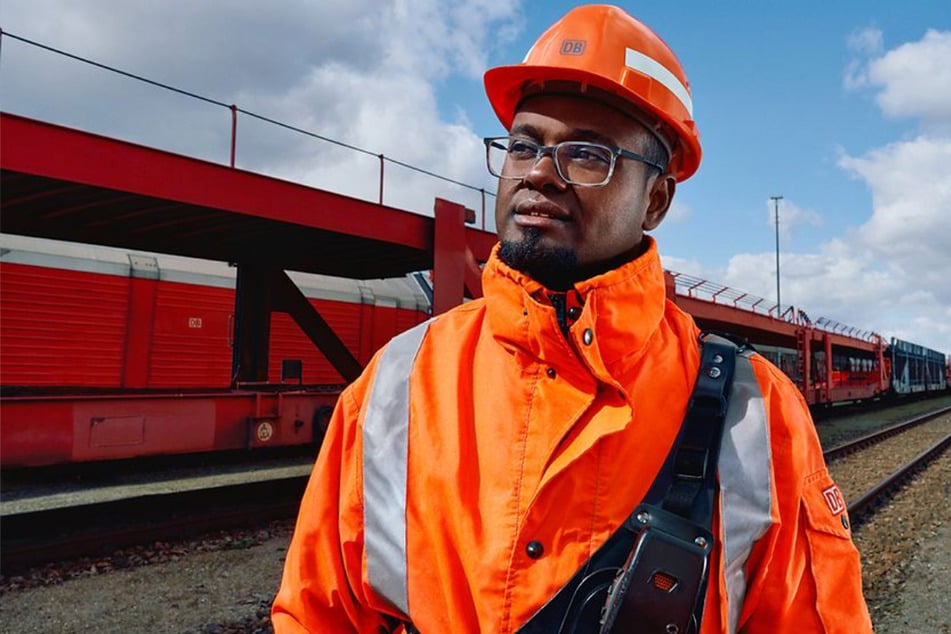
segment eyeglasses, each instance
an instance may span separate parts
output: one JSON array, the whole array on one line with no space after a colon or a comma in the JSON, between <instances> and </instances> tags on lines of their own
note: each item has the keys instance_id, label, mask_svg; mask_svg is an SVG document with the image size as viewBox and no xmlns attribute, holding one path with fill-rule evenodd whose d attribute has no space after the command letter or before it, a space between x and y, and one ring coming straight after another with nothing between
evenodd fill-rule
<instances>
[{"instance_id":1,"label":"eyeglasses","mask_svg":"<svg viewBox=\"0 0 951 634\"><path fill-rule=\"evenodd\" d=\"M645 163L663 172L663 166L641 155L616 147L585 141L567 141L548 146L543 146L524 138L505 136L484 138L487 154L487 166L490 173L498 178L519 180L523 179L544 155L551 155L560 178L569 185L595 187L607 184L613 173L618 156Z\"/></svg>"}]
</instances>

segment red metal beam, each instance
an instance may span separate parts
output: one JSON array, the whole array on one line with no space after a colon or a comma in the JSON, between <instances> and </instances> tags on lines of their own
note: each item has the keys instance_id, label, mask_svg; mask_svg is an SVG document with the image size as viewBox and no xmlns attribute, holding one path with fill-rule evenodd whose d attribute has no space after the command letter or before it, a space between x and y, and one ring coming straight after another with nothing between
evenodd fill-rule
<instances>
[{"instance_id":1,"label":"red metal beam","mask_svg":"<svg viewBox=\"0 0 951 634\"><path fill-rule=\"evenodd\" d=\"M2 175L4 230L10 233L235 262L257 257L286 270L294 270L365 279L396 276L433 267L434 218L253 173L0 112L0 171ZM493 233L466 227L462 232L477 260L483 260L497 239Z\"/></svg>"},{"instance_id":2,"label":"red metal beam","mask_svg":"<svg viewBox=\"0 0 951 634\"><path fill-rule=\"evenodd\" d=\"M796 325L765 315L727 305L677 294L674 301L679 307L689 313L705 328L711 327L745 337L752 341L795 348Z\"/></svg>"},{"instance_id":3,"label":"red metal beam","mask_svg":"<svg viewBox=\"0 0 951 634\"><path fill-rule=\"evenodd\" d=\"M466 231L465 224L469 211L461 205L437 198L435 204L435 220L433 286L433 314L439 314L461 303L466 296L472 298L482 296L480 263L486 261L496 240L494 235L481 232Z\"/></svg>"},{"instance_id":4,"label":"red metal beam","mask_svg":"<svg viewBox=\"0 0 951 634\"><path fill-rule=\"evenodd\" d=\"M223 210L425 249L429 248L431 219L412 213L217 164L1 112L0 158L4 169ZM334 209L335 213L314 213L321 209Z\"/></svg>"}]
</instances>

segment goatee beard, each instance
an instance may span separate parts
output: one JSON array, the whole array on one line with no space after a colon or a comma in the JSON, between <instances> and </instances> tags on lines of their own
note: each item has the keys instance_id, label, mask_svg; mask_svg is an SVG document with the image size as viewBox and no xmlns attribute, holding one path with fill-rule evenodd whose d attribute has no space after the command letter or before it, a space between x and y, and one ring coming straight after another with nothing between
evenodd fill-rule
<instances>
[{"instance_id":1,"label":"goatee beard","mask_svg":"<svg viewBox=\"0 0 951 634\"><path fill-rule=\"evenodd\" d=\"M517 241L502 241L498 254L500 260L512 268L528 275L551 291L565 291L573 287L581 272L578 266L577 255L574 250L566 247L540 245L542 233L536 228L530 227L524 229L521 239Z\"/></svg>"},{"instance_id":2,"label":"goatee beard","mask_svg":"<svg viewBox=\"0 0 951 634\"><path fill-rule=\"evenodd\" d=\"M617 268L639 257L650 244L643 240L631 250L623 252L605 260L582 266L578 264L577 252L573 248L557 246L546 246L541 244L542 232L533 226L523 230L521 239L514 241L502 241L498 254L501 261L512 268L529 276L543 285L549 290L559 292L570 290L578 282L589 279Z\"/></svg>"}]
</instances>

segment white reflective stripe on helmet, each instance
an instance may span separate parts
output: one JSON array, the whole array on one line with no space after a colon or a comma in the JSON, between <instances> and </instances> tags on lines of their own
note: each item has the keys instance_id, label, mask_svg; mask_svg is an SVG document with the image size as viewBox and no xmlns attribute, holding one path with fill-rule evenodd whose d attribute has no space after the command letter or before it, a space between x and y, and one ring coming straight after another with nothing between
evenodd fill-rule
<instances>
[{"instance_id":1,"label":"white reflective stripe on helmet","mask_svg":"<svg viewBox=\"0 0 951 634\"><path fill-rule=\"evenodd\" d=\"M407 582L406 514L408 446L409 377L416 354L429 325L427 321L395 337L382 353L373 381L363 427L363 488L365 544L368 579L373 589L405 614L409 614Z\"/></svg>"},{"instance_id":2,"label":"white reflective stripe on helmet","mask_svg":"<svg viewBox=\"0 0 951 634\"><path fill-rule=\"evenodd\" d=\"M664 66L652 58L640 52L630 48L626 48L625 59L625 65L629 68L643 74L665 86L682 104L692 119L693 117L692 98L686 86L670 71Z\"/></svg>"},{"instance_id":3,"label":"white reflective stripe on helmet","mask_svg":"<svg viewBox=\"0 0 951 634\"><path fill-rule=\"evenodd\" d=\"M747 353L738 355L725 423L718 463L720 512L723 538L723 574L725 583L728 620L727 633L735 633L747 586L745 565L754 544L771 525L771 455L767 419L762 395Z\"/></svg>"}]
</instances>

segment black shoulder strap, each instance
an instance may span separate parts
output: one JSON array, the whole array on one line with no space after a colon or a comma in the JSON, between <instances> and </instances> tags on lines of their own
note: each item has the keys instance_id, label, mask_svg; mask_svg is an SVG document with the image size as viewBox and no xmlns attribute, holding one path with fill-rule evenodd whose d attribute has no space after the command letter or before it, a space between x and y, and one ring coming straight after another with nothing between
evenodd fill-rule
<instances>
[{"instance_id":1,"label":"black shoulder strap","mask_svg":"<svg viewBox=\"0 0 951 634\"><path fill-rule=\"evenodd\" d=\"M700 368L683 423L669 454L643 502L656 505L709 529L712 525L713 501L716 488L716 467L738 346L725 338L701 334L700 341L702 346ZM599 632L602 612L610 586L634 547L640 525L633 513L622 525L539 611L518 630L518 634L582 634ZM702 591L695 612L698 623L703 609L703 595Z\"/></svg>"},{"instance_id":2,"label":"black shoulder strap","mask_svg":"<svg viewBox=\"0 0 951 634\"><path fill-rule=\"evenodd\" d=\"M703 352L697 379L688 406L686 415L673 451L673 467L672 480L664 496L663 508L703 526L710 527L712 522L713 500L716 489L716 472L723 428L735 366L737 347L731 342L709 336L703 342Z\"/></svg>"}]
</instances>

